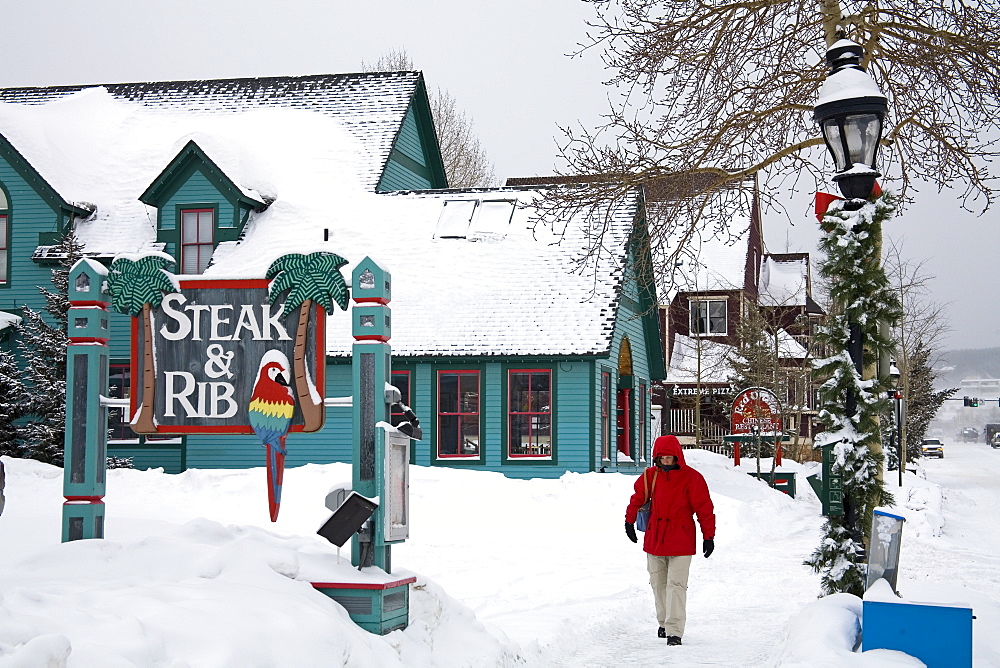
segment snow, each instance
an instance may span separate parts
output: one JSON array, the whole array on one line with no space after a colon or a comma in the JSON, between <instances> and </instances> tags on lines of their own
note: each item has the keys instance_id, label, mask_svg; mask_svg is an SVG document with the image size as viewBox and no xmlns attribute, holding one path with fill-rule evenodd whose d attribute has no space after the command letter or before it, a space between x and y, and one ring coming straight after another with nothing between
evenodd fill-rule
<instances>
[{"instance_id":1,"label":"snow","mask_svg":"<svg viewBox=\"0 0 1000 668\"><path fill-rule=\"evenodd\" d=\"M661 276L658 288L662 304L671 301L677 292L696 291L740 290L744 288L748 248L746 232L736 236L726 237L710 230L696 230L690 239L682 240L682 230L676 230L667 241L667 248L683 242L685 246L675 278L667 275ZM748 217L734 217L730 222L729 230L745 230L751 225Z\"/></svg>"},{"instance_id":2,"label":"snow","mask_svg":"<svg viewBox=\"0 0 1000 668\"><path fill-rule=\"evenodd\" d=\"M92 88L40 105L0 104L0 131L65 199L96 202L96 213L77 223L77 235L89 253L141 256L156 252L156 210L137 200L191 140L245 193L259 193L275 200L264 210L251 213L238 242L221 245L204 275L208 278L261 278L274 260L288 253L334 252L350 261L341 271L346 277L367 255L394 273L392 350L398 356L605 354L610 348L629 235L638 200L592 212L582 211L554 220L546 219L537 204L540 194L534 190L501 188L427 193L376 194L364 178L371 159L370 150L338 116L283 107L209 113L179 107L155 108L117 98L102 88ZM467 238L435 238L435 229L448 200L476 203ZM350 319L339 310L328 319L327 354L344 357L351 353ZM500 311L466 308L465 304L505 304Z\"/></svg>"},{"instance_id":3,"label":"snow","mask_svg":"<svg viewBox=\"0 0 1000 668\"><path fill-rule=\"evenodd\" d=\"M808 292L808 257L790 260L777 259L769 255L762 258L759 282L759 303L768 306L805 306Z\"/></svg>"},{"instance_id":4,"label":"snow","mask_svg":"<svg viewBox=\"0 0 1000 668\"><path fill-rule=\"evenodd\" d=\"M728 357L736 351L733 346L705 337L695 338L675 333L673 349L670 358L670 364L664 384L683 383L726 383L733 372Z\"/></svg>"},{"instance_id":5,"label":"snow","mask_svg":"<svg viewBox=\"0 0 1000 668\"><path fill-rule=\"evenodd\" d=\"M21 318L18 316L8 312L0 311L0 331L6 328L15 326L21 322Z\"/></svg>"},{"instance_id":6,"label":"snow","mask_svg":"<svg viewBox=\"0 0 1000 668\"><path fill-rule=\"evenodd\" d=\"M496 473L434 467L411 467L411 538L393 549L394 578L413 577L409 628L381 637L357 629L340 606L307 584L360 575L314 532L330 515L323 502L330 489L352 477L348 464L310 465L286 470L280 521L268 523L264 470L190 470L181 474L120 469L108 471L106 539L59 544L62 470L35 462L5 457L7 502L0 524L0 666L91 665L374 666L566 666L653 665L918 666L914 658L889 650L856 651L862 600L843 594L817 599L820 578L801 564L820 540L819 504L804 479L816 467L786 460L778 470L797 472L798 494L794 500L748 475L758 464L746 459L738 470L723 456L690 449L685 456L709 481L718 514L717 550L709 560L697 556L691 571L688 626L682 647L668 649L656 635L643 551L626 539L621 523L634 478L618 474L566 474L555 480L513 480ZM989 631L1000 626L1000 578L995 574L1000 528L993 518L1000 499L1000 456L982 444L953 444L946 459L925 463L898 488L894 471L886 476L897 503L886 511L905 517L898 589L909 601L968 602L974 609L974 655L976 666L1000 665L1000 640ZM387 577L376 570L362 577Z\"/></svg>"}]
</instances>

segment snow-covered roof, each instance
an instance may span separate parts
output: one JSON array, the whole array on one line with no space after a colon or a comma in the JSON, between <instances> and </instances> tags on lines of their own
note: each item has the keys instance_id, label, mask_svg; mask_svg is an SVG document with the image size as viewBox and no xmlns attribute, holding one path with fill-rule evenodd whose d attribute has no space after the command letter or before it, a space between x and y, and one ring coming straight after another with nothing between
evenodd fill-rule
<instances>
[{"instance_id":1,"label":"snow-covered roof","mask_svg":"<svg viewBox=\"0 0 1000 668\"><path fill-rule=\"evenodd\" d=\"M748 218L733 219L730 224L733 235L724 232L716 233L709 231L699 230L687 241L673 276L661 272L659 279L658 291L669 303L678 291L698 292L716 290L738 290L744 288L746 266L748 249L746 232L750 223ZM668 247L675 247L680 238L669 241Z\"/></svg>"},{"instance_id":2,"label":"snow-covered roof","mask_svg":"<svg viewBox=\"0 0 1000 668\"><path fill-rule=\"evenodd\" d=\"M0 89L0 102L34 105L49 103L75 95L86 89L100 88L117 100L128 101L151 110L169 113L180 111L197 114L212 114L270 109L306 109L334 119L363 148L356 176L371 190L377 185L413 95L421 79L420 72L374 72L366 73L317 75L296 77L272 77L114 84L98 86L72 86ZM261 135L258 140L266 142L272 139Z\"/></svg>"},{"instance_id":3,"label":"snow-covered roof","mask_svg":"<svg viewBox=\"0 0 1000 668\"><path fill-rule=\"evenodd\" d=\"M766 306L805 306L808 293L808 256L787 258L768 255L762 258L758 284L759 304Z\"/></svg>"},{"instance_id":4,"label":"snow-covered roof","mask_svg":"<svg viewBox=\"0 0 1000 668\"><path fill-rule=\"evenodd\" d=\"M21 322L21 317L4 311L0 311L0 331L6 328L15 326Z\"/></svg>"},{"instance_id":5,"label":"snow-covered roof","mask_svg":"<svg viewBox=\"0 0 1000 668\"><path fill-rule=\"evenodd\" d=\"M784 329L778 329L778 356L782 359L805 359L809 354L805 347L800 344L797 340Z\"/></svg>"},{"instance_id":6,"label":"snow-covered roof","mask_svg":"<svg viewBox=\"0 0 1000 668\"><path fill-rule=\"evenodd\" d=\"M534 204L540 196L537 190L509 188L376 195L366 177L366 149L340 118L300 109L253 107L246 110L212 114L180 103L156 110L99 88L64 95L43 105L0 104L0 130L60 194L96 203L97 213L76 223L77 235L89 254L154 252L163 248L156 243L156 211L136 199L191 140L236 184L274 200L265 210L252 212L239 240L220 244L205 275L220 278L263 277L271 262L285 254L328 250L349 260L344 277L367 255L393 274L393 350L396 355L581 355L606 353L610 348L628 241L639 200L638 196L610 211L610 229L602 234L606 211L580 212L556 220L542 219ZM352 344L348 314L339 311L330 317L327 339L330 355L348 355ZM467 238L444 238L438 226L443 214L453 227L464 207L468 230L459 231ZM602 244L600 253L587 253L598 238Z\"/></svg>"},{"instance_id":7,"label":"snow-covered roof","mask_svg":"<svg viewBox=\"0 0 1000 668\"><path fill-rule=\"evenodd\" d=\"M37 171L67 201L87 201L97 206L94 214L78 223L77 232L88 253L98 254L155 249L156 210L137 199L189 142L194 141L243 192L254 192L263 197L294 201L301 190L323 188L332 196L339 188L355 192L373 190L363 177L369 161L363 144L339 122L328 116L299 109L259 107L240 112L212 114L181 109L155 109L117 98L103 88L93 88L59 97L44 105L0 104L0 131ZM321 184L318 174L332 181Z\"/></svg>"},{"instance_id":8,"label":"snow-covered roof","mask_svg":"<svg viewBox=\"0 0 1000 668\"><path fill-rule=\"evenodd\" d=\"M664 384L699 382L699 374L701 383L726 383L733 372L728 356L736 351L734 347L707 337L694 338L676 333Z\"/></svg>"},{"instance_id":9,"label":"snow-covered roof","mask_svg":"<svg viewBox=\"0 0 1000 668\"><path fill-rule=\"evenodd\" d=\"M205 274L227 274L240 268L259 273L266 269L265 260L289 252L308 252L325 249L351 260L342 271L348 278L356 263L369 255L392 274L392 347L394 356L498 355L502 356L604 354L610 349L628 238L637 204L617 207L610 219L612 224L599 254L584 260L603 218L578 214L552 225L541 221L534 204L541 195L532 190L492 189L479 191L367 195L338 207L329 242L323 243L322 224L295 226L269 224L268 217L279 214L275 206L256 217L243 242ZM335 356L349 356L352 344L349 314L338 310L328 320L328 354ZM471 207L476 203L468 238L442 238L434 235L445 211ZM495 214L493 232L473 233L478 226L489 227L488 215Z\"/></svg>"}]
</instances>

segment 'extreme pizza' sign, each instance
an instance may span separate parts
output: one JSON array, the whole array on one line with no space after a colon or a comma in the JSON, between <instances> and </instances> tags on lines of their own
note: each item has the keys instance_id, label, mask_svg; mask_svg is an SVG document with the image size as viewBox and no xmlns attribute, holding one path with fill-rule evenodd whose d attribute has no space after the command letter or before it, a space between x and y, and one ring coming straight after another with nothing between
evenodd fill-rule
<instances>
[{"instance_id":1,"label":"'extreme pizza' sign","mask_svg":"<svg viewBox=\"0 0 1000 668\"><path fill-rule=\"evenodd\" d=\"M783 428L781 408L777 398L772 391L762 388L748 388L740 393L733 402L731 426L731 434L778 434L782 432Z\"/></svg>"},{"instance_id":2,"label":"'extreme pizza' sign","mask_svg":"<svg viewBox=\"0 0 1000 668\"><path fill-rule=\"evenodd\" d=\"M304 426L302 401L322 407L325 376L324 333L325 311L312 301L283 315L285 303L268 304L269 280L180 279L180 291L165 295L160 304L132 319L132 361L131 414L151 409L156 430L132 426L142 433L174 434L195 433L253 433L247 411L260 373L268 363L271 378L287 384L296 396L290 431L314 431L323 424Z\"/></svg>"}]
</instances>

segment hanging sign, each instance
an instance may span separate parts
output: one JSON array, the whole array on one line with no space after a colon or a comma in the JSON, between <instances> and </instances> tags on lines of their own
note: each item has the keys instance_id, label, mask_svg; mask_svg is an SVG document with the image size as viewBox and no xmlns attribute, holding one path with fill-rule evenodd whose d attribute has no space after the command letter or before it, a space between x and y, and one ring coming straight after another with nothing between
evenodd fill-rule
<instances>
[{"instance_id":1,"label":"hanging sign","mask_svg":"<svg viewBox=\"0 0 1000 668\"><path fill-rule=\"evenodd\" d=\"M268 300L269 280L180 279L178 292L166 294L158 305L132 319L132 367L131 414L151 408L156 430L141 433L174 434L201 433L254 433L251 398L260 395L263 385L285 386L283 391L271 393L290 406L280 406L282 415L292 413L288 431L316 431L323 423L305 425L302 408L322 407L325 372L324 335L325 313L320 305L309 300L283 315L285 304L282 300L272 305Z\"/></svg>"},{"instance_id":2,"label":"hanging sign","mask_svg":"<svg viewBox=\"0 0 1000 668\"><path fill-rule=\"evenodd\" d=\"M764 388L748 388L737 395L733 403L731 423L731 433L735 435L742 434L751 434L772 435L782 433L783 427L781 408L777 398L773 392Z\"/></svg>"}]
</instances>

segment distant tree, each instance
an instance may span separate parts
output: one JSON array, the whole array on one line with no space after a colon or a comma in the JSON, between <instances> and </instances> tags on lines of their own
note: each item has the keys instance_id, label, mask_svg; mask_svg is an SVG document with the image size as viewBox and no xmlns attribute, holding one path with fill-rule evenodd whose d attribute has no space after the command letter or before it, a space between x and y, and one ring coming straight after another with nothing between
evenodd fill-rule
<instances>
[{"instance_id":1,"label":"distant tree","mask_svg":"<svg viewBox=\"0 0 1000 668\"><path fill-rule=\"evenodd\" d=\"M20 430L17 426L15 421L22 417L26 398L20 370L17 365L13 354L7 351L0 350L0 454L20 458L23 454L23 448Z\"/></svg>"},{"instance_id":2,"label":"distant tree","mask_svg":"<svg viewBox=\"0 0 1000 668\"><path fill-rule=\"evenodd\" d=\"M918 341L912 354L906 374L909 399L906 403L905 435L906 457L909 462L921 457L921 443L931 422L944 402L958 391L958 387L934 391L935 373L930 362L932 350L922 342Z\"/></svg>"},{"instance_id":3,"label":"distant tree","mask_svg":"<svg viewBox=\"0 0 1000 668\"><path fill-rule=\"evenodd\" d=\"M449 186L455 188L487 187L497 184L494 168L474 131L474 121L462 110L458 108L456 100L449 92L438 87L428 94L438 140ZM411 71L417 68L404 48L383 54L373 63L362 61L362 70L366 72Z\"/></svg>"},{"instance_id":4,"label":"distant tree","mask_svg":"<svg viewBox=\"0 0 1000 668\"><path fill-rule=\"evenodd\" d=\"M889 241L885 251L885 270L893 289L897 294L903 309L903 316L893 328L892 335L896 345L896 364L901 373L897 388L908 411L916 407L921 411L931 409L935 376L932 369L938 361L941 341L951 329L947 316L945 305L931 299L931 285L934 277L925 272L926 262L906 258L902 243ZM924 437L929 422L941 404L933 405L933 412L926 422L915 422L909 413L900 428L900 437L906 445L906 461L920 456L920 442ZM919 435L913 437L908 431L919 424ZM890 466L897 465L895 453L890 453ZM919 389L913 386L915 382L920 384Z\"/></svg>"},{"instance_id":5,"label":"distant tree","mask_svg":"<svg viewBox=\"0 0 1000 668\"><path fill-rule=\"evenodd\" d=\"M24 384L26 395L23 414L25 421L22 434L24 456L57 465L62 465L64 448L66 379L67 313L69 308L68 291L68 271L82 256L82 246L70 229L50 251L59 258L59 267L51 271L53 291L39 285L38 290L46 299L45 316L27 306L23 307L23 319L16 329L20 356L25 361Z\"/></svg>"}]
</instances>

